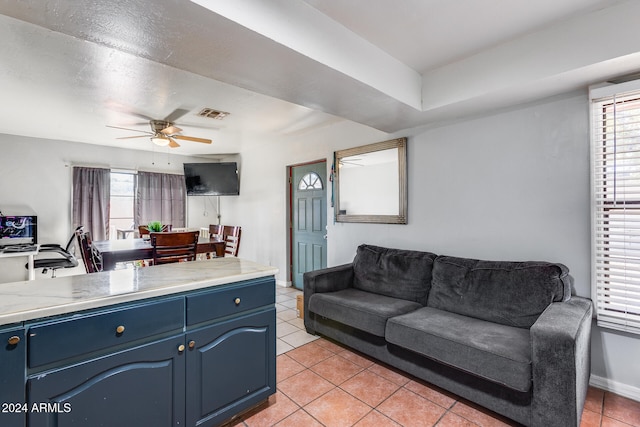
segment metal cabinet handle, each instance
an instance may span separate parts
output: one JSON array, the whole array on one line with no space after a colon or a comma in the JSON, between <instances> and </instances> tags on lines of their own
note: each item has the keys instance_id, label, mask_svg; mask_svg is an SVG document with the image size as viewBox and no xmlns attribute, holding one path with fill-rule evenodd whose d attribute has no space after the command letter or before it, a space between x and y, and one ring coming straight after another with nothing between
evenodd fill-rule
<instances>
[{"instance_id":1,"label":"metal cabinet handle","mask_svg":"<svg viewBox=\"0 0 640 427\"><path fill-rule=\"evenodd\" d=\"M121 334L125 331L125 327L123 325L119 325L118 327L117 325L116 332L117 334Z\"/></svg>"},{"instance_id":2,"label":"metal cabinet handle","mask_svg":"<svg viewBox=\"0 0 640 427\"><path fill-rule=\"evenodd\" d=\"M234 303L235 301L235 305L239 305L241 301L240 298L235 298Z\"/></svg>"},{"instance_id":3,"label":"metal cabinet handle","mask_svg":"<svg viewBox=\"0 0 640 427\"><path fill-rule=\"evenodd\" d=\"M8 344L11 345L15 345L19 343L21 339L20 338L19 336L13 336L8 339Z\"/></svg>"},{"instance_id":4,"label":"metal cabinet handle","mask_svg":"<svg viewBox=\"0 0 640 427\"><path fill-rule=\"evenodd\" d=\"M185 348L185 345L181 344L180 344L177 349L179 350L177 351L181 353L184 352Z\"/></svg>"},{"instance_id":5,"label":"metal cabinet handle","mask_svg":"<svg viewBox=\"0 0 640 427\"><path fill-rule=\"evenodd\" d=\"M192 340L188 343L188 347L191 349L195 348L195 344L196 344L194 340Z\"/></svg>"}]
</instances>

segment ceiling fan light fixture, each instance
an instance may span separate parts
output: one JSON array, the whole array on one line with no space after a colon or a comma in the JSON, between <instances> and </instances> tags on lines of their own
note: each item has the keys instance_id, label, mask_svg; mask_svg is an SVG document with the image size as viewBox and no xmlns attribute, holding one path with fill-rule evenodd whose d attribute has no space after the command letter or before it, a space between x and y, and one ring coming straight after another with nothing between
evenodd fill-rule
<instances>
[{"instance_id":1,"label":"ceiling fan light fixture","mask_svg":"<svg viewBox=\"0 0 640 427\"><path fill-rule=\"evenodd\" d=\"M154 135L154 136L150 138L153 143L159 146L165 146L169 145L170 141L166 136L162 135Z\"/></svg>"}]
</instances>

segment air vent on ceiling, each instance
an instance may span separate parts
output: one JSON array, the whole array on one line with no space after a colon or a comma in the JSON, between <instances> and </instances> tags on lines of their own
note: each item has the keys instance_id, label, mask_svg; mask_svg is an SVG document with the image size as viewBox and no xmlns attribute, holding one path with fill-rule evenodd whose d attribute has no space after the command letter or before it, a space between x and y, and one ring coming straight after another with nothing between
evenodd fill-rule
<instances>
[{"instance_id":1,"label":"air vent on ceiling","mask_svg":"<svg viewBox=\"0 0 640 427\"><path fill-rule=\"evenodd\" d=\"M230 114L230 113L217 110L210 108L204 108L197 114L202 117L203 117L216 119L221 120Z\"/></svg>"}]
</instances>

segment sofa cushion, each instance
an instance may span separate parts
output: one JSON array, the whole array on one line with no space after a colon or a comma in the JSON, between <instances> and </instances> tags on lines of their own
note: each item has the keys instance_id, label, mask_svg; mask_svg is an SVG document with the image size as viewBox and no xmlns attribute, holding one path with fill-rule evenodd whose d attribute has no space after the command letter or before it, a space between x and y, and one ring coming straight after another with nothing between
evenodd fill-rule
<instances>
[{"instance_id":1,"label":"sofa cushion","mask_svg":"<svg viewBox=\"0 0 640 427\"><path fill-rule=\"evenodd\" d=\"M431 280L433 260L437 257L433 253L385 248L369 245L360 245L353 263L354 273L353 287L360 290L416 302L425 305L427 300Z\"/></svg>"},{"instance_id":2,"label":"sofa cushion","mask_svg":"<svg viewBox=\"0 0 640 427\"><path fill-rule=\"evenodd\" d=\"M392 318L387 323L385 339L389 342L440 362L457 368L518 391L525 392L531 388L531 347L529 330L497 324L428 307L424 307L413 312Z\"/></svg>"},{"instance_id":3,"label":"sofa cushion","mask_svg":"<svg viewBox=\"0 0 640 427\"><path fill-rule=\"evenodd\" d=\"M485 261L470 259L441 256L434 262L432 282L427 306L511 326L530 328L539 316L551 302L570 300L572 279L564 265L545 262L515 262Z\"/></svg>"},{"instance_id":4,"label":"sofa cushion","mask_svg":"<svg viewBox=\"0 0 640 427\"><path fill-rule=\"evenodd\" d=\"M309 311L319 315L370 333L384 338L387 318L407 313L422 307L419 303L389 297L350 288L340 291L324 293L314 293L309 300Z\"/></svg>"}]
</instances>

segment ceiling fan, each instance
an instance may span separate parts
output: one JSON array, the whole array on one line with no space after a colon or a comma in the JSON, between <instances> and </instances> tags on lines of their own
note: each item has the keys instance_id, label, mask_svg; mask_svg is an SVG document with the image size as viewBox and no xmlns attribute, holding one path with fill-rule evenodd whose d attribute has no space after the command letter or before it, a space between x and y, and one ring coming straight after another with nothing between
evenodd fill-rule
<instances>
[{"instance_id":1,"label":"ceiling fan","mask_svg":"<svg viewBox=\"0 0 640 427\"><path fill-rule=\"evenodd\" d=\"M182 140L209 144L213 143L211 139L200 138L182 135L181 136L182 129L175 126L173 122L166 120L155 120L151 119L149 123L151 127L151 131L142 131L140 130L107 125L107 127L143 133L146 135L139 135L116 138L119 139L127 139L149 137L154 144L161 146L168 146L172 148L175 148L180 146L176 140Z\"/></svg>"}]
</instances>

